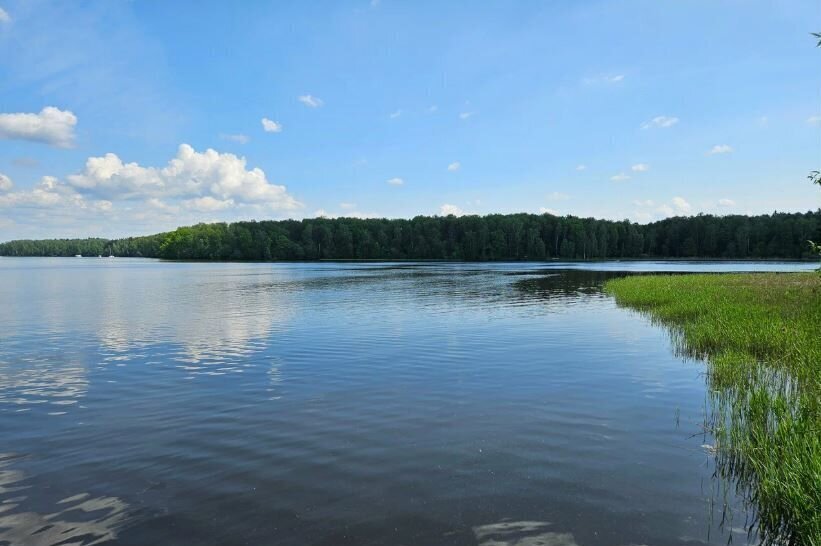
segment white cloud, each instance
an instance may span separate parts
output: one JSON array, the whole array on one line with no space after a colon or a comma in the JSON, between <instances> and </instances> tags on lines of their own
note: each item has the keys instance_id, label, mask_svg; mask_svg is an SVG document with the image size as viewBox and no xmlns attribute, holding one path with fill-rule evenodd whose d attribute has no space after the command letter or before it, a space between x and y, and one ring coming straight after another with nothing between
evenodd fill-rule
<instances>
[{"instance_id":1,"label":"white cloud","mask_svg":"<svg viewBox=\"0 0 821 546\"><path fill-rule=\"evenodd\" d=\"M438 110L438 106L436 105L432 105L427 109L428 113L434 113Z\"/></svg>"},{"instance_id":2,"label":"white cloud","mask_svg":"<svg viewBox=\"0 0 821 546\"><path fill-rule=\"evenodd\" d=\"M319 209L314 212L314 217L319 217L331 219L343 217L348 218L357 218L361 219L378 218L384 218L384 215L373 212L362 212L354 210L346 210L343 212L338 214L329 212L324 209ZM343 203L339 205L350 205L347 207L341 207L344 209L349 209L356 206L351 204Z\"/></svg>"},{"instance_id":3,"label":"white cloud","mask_svg":"<svg viewBox=\"0 0 821 546\"><path fill-rule=\"evenodd\" d=\"M0 192L10 191L12 189L13 185L11 178L4 174L0 173Z\"/></svg>"},{"instance_id":4,"label":"white cloud","mask_svg":"<svg viewBox=\"0 0 821 546\"><path fill-rule=\"evenodd\" d=\"M324 105L324 101L321 99L308 94L305 95L302 95L298 97L299 102L311 108L318 108Z\"/></svg>"},{"instance_id":5,"label":"white cloud","mask_svg":"<svg viewBox=\"0 0 821 546\"><path fill-rule=\"evenodd\" d=\"M395 111L388 115L390 119L395 119L401 116L402 115L402 111L401 109Z\"/></svg>"},{"instance_id":6,"label":"white cloud","mask_svg":"<svg viewBox=\"0 0 821 546\"><path fill-rule=\"evenodd\" d=\"M355 209L356 208L356 204L355 203L341 202L343 203L339 203L340 208L347 210Z\"/></svg>"},{"instance_id":7,"label":"white cloud","mask_svg":"<svg viewBox=\"0 0 821 546\"><path fill-rule=\"evenodd\" d=\"M807 121L808 124L816 126L821 126L821 115L813 115L808 118Z\"/></svg>"},{"instance_id":8,"label":"white cloud","mask_svg":"<svg viewBox=\"0 0 821 546\"><path fill-rule=\"evenodd\" d=\"M662 218L670 217L675 215L673 208L667 204L662 204L655 210L660 214Z\"/></svg>"},{"instance_id":9,"label":"white cloud","mask_svg":"<svg viewBox=\"0 0 821 546\"><path fill-rule=\"evenodd\" d=\"M342 216L350 218L368 219L373 218L384 218L385 216L381 214L374 212L347 211Z\"/></svg>"},{"instance_id":10,"label":"white cloud","mask_svg":"<svg viewBox=\"0 0 821 546\"><path fill-rule=\"evenodd\" d=\"M691 205L682 197L677 196L672 199L673 206L677 213L685 214L689 213L692 209Z\"/></svg>"},{"instance_id":11,"label":"white cloud","mask_svg":"<svg viewBox=\"0 0 821 546\"><path fill-rule=\"evenodd\" d=\"M459 118L462 120L466 120L473 116L474 116L475 113L473 112L463 112L459 114Z\"/></svg>"},{"instance_id":12,"label":"white cloud","mask_svg":"<svg viewBox=\"0 0 821 546\"><path fill-rule=\"evenodd\" d=\"M453 172L459 171L461 167L461 163L459 161L455 161L455 162L450 163L447 168L448 171Z\"/></svg>"},{"instance_id":13,"label":"white cloud","mask_svg":"<svg viewBox=\"0 0 821 546\"><path fill-rule=\"evenodd\" d=\"M244 134L223 134L219 136L224 140L232 141L241 144L245 144L250 141L250 137ZM263 120L263 127L265 127L265 124Z\"/></svg>"},{"instance_id":14,"label":"white cloud","mask_svg":"<svg viewBox=\"0 0 821 546\"><path fill-rule=\"evenodd\" d=\"M736 204L736 202L730 199L726 198L718 199L718 203L717 203L719 207L734 207Z\"/></svg>"},{"instance_id":15,"label":"white cloud","mask_svg":"<svg viewBox=\"0 0 821 546\"><path fill-rule=\"evenodd\" d=\"M653 220L653 216L651 213L644 211L636 211L633 215L633 220L640 223L648 223Z\"/></svg>"},{"instance_id":16,"label":"white cloud","mask_svg":"<svg viewBox=\"0 0 821 546\"><path fill-rule=\"evenodd\" d=\"M629 180L631 177L628 175L624 173L620 173L616 175L615 175L610 178L611 181L616 182L621 182Z\"/></svg>"},{"instance_id":17,"label":"white cloud","mask_svg":"<svg viewBox=\"0 0 821 546\"><path fill-rule=\"evenodd\" d=\"M146 205L153 209L164 212L175 214L179 212L180 207L175 205L170 205L161 200L157 198L151 198L145 201Z\"/></svg>"},{"instance_id":18,"label":"white cloud","mask_svg":"<svg viewBox=\"0 0 821 546\"><path fill-rule=\"evenodd\" d=\"M671 127L675 125L679 122L679 118L675 117L667 116L657 116L642 124L641 127L643 129L656 128L667 128Z\"/></svg>"},{"instance_id":19,"label":"white cloud","mask_svg":"<svg viewBox=\"0 0 821 546\"><path fill-rule=\"evenodd\" d=\"M646 172L650 170L650 166L647 164L643 163L639 163L631 166L631 170L635 172Z\"/></svg>"},{"instance_id":20,"label":"white cloud","mask_svg":"<svg viewBox=\"0 0 821 546\"><path fill-rule=\"evenodd\" d=\"M691 214L692 210L690 203L680 196L676 196L668 203L658 203L650 199L633 201L633 205L641 209L634 213L633 217L638 221L643 222L647 222L679 215L686 215Z\"/></svg>"},{"instance_id":21,"label":"white cloud","mask_svg":"<svg viewBox=\"0 0 821 546\"><path fill-rule=\"evenodd\" d=\"M374 8L378 7L381 3L381 0L372 0L370 1L370 5L373 9Z\"/></svg>"},{"instance_id":22,"label":"white cloud","mask_svg":"<svg viewBox=\"0 0 821 546\"><path fill-rule=\"evenodd\" d=\"M282 131L282 126L281 124L266 117L262 117L261 121L264 132L279 133Z\"/></svg>"},{"instance_id":23,"label":"white cloud","mask_svg":"<svg viewBox=\"0 0 821 546\"><path fill-rule=\"evenodd\" d=\"M11 22L11 18L7 11L5 11L1 6L0 8L0 23L7 23Z\"/></svg>"},{"instance_id":24,"label":"white cloud","mask_svg":"<svg viewBox=\"0 0 821 546\"><path fill-rule=\"evenodd\" d=\"M541 214L549 214L555 216L562 216L559 212L554 209L545 207L540 207L539 210Z\"/></svg>"},{"instance_id":25,"label":"white cloud","mask_svg":"<svg viewBox=\"0 0 821 546\"><path fill-rule=\"evenodd\" d=\"M39 183L29 190L22 190L0 194L0 208L7 207L12 207L16 209L21 207L32 208L52 208L60 206L67 208L78 208L83 209L94 205L94 201L91 204L72 188L62 183L56 178L49 176L44 176Z\"/></svg>"},{"instance_id":26,"label":"white cloud","mask_svg":"<svg viewBox=\"0 0 821 546\"><path fill-rule=\"evenodd\" d=\"M17 184L10 191L0 192L0 215L14 222L14 234L4 233L6 237L85 236L96 234L104 237L154 233L204 221L237 221L291 215L302 206L283 186L270 183L261 169L248 167L244 158L211 150L199 152L187 145L181 145L176 155L163 166L154 167L124 162L115 154L89 158L82 172L59 179L45 176L34 186L23 189Z\"/></svg>"},{"instance_id":27,"label":"white cloud","mask_svg":"<svg viewBox=\"0 0 821 546\"><path fill-rule=\"evenodd\" d=\"M0 139L14 139L45 143L56 147L65 148L73 146L75 137L74 128L77 122L77 117L70 111L63 111L55 107L50 106L44 108L38 113L16 113L0 114Z\"/></svg>"},{"instance_id":28,"label":"white cloud","mask_svg":"<svg viewBox=\"0 0 821 546\"><path fill-rule=\"evenodd\" d=\"M226 200L217 199L211 196L205 196L197 198L182 201L182 205L187 209L202 212L210 212L228 209L235 205L234 199L224 199Z\"/></svg>"},{"instance_id":29,"label":"white cloud","mask_svg":"<svg viewBox=\"0 0 821 546\"><path fill-rule=\"evenodd\" d=\"M400 186L404 185L404 181L403 179L398 177L397 177L392 178L387 180L387 184L395 186Z\"/></svg>"},{"instance_id":30,"label":"white cloud","mask_svg":"<svg viewBox=\"0 0 821 546\"><path fill-rule=\"evenodd\" d=\"M568 194L560 192L555 191L547 195L549 200L556 201L563 201L568 200L571 198Z\"/></svg>"},{"instance_id":31,"label":"white cloud","mask_svg":"<svg viewBox=\"0 0 821 546\"><path fill-rule=\"evenodd\" d=\"M578 171L583 171L587 169L587 166L584 164L580 164L576 166L575 170Z\"/></svg>"},{"instance_id":32,"label":"white cloud","mask_svg":"<svg viewBox=\"0 0 821 546\"><path fill-rule=\"evenodd\" d=\"M106 200L98 200L94 201L92 205L95 210L106 212L111 211L113 207L113 202Z\"/></svg>"},{"instance_id":33,"label":"white cloud","mask_svg":"<svg viewBox=\"0 0 821 546\"><path fill-rule=\"evenodd\" d=\"M68 183L80 192L121 199L135 199L156 197L193 198L210 196L224 201L232 199L238 204L260 204L272 209L287 210L297 209L301 205L289 194L284 186L271 184L262 170L258 168L247 170L245 158L228 153L220 153L212 149L201 152L195 151L190 145L181 144L176 155L164 168L144 167L136 163L124 163L117 155L110 153L102 157L92 157L88 159L83 173L68 176Z\"/></svg>"},{"instance_id":34,"label":"white cloud","mask_svg":"<svg viewBox=\"0 0 821 546\"><path fill-rule=\"evenodd\" d=\"M444 204L440 206L440 216L447 216L451 215L456 216L462 216L466 213L462 209L455 205L449 204Z\"/></svg>"},{"instance_id":35,"label":"white cloud","mask_svg":"<svg viewBox=\"0 0 821 546\"><path fill-rule=\"evenodd\" d=\"M706 152L707 155L725 154L733 152L733 148L726 144L719 144L721 145L716 145Z\"/></svg>"}]
</instances>

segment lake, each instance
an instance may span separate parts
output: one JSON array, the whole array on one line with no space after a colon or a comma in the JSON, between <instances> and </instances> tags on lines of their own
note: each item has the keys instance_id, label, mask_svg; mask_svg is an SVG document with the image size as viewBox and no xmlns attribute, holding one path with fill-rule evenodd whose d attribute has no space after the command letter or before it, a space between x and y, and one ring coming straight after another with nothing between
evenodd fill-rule
<instances>
[{"instance_id":1,"label":"lake","mask_svg":"<svg viewBox=\"0 0 821 546\"><path fill-rule=\"evenodd\" d=\"M814 264L658 262L544 263L180 263L138 259L4 258L0 260L0 544L27 545L88 544L318 545L423 544L586 546L747 543L744 509L712 477L714 467L702 425L707 408L703 363L676 357L668 333L640 314L619 308L600 288L609 277L651 271L785 271L812 268Z\"/></svg>"}]
</instances>

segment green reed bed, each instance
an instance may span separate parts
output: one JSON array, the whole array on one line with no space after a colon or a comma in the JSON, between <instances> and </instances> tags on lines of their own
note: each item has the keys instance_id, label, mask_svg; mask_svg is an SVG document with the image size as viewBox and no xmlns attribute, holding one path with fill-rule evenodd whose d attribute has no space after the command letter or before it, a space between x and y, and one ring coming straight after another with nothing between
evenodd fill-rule
<instances>
[{"instance_id":1,"label":"green reed bed","mask_svg":"<svg viewBox=\"0 0 821 546\"><path fill-rule=\"evenodd\" d=\"M646 313L655 321L671 329L676 349L684 355L707 359L710 412L706 422L715 439L717 474L735 485L754 510L754 525L764 543L821 546L821 276L814 273L766 274L637 275L609 281L604 288L616 298L617 303Z\"/></svg>"}]
</instances>

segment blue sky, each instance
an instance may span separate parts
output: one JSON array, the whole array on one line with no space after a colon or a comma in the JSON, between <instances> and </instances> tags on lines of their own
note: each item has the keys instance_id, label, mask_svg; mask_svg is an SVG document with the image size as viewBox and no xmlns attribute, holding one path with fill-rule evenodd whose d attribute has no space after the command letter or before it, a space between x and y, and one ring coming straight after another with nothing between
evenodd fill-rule
<instances>
[{"instance_id":1,"label":"blue sky","mask_svg":"<svg viewBox=\"0 0 821 546\"><path fill-rule=\"evenodd\" d=\"M816 210L821 196L806 180L807 171L821 167L821 55L809 33L821 29L821 5L815 0L664 0L489 2L380 1L265 3L111 1L74 3L0 0L0 238L145 234L201 221L342 216L412 217L419 214L539 212L649 221L677 214L718 214Z\"/></svg>"}]
</instances>

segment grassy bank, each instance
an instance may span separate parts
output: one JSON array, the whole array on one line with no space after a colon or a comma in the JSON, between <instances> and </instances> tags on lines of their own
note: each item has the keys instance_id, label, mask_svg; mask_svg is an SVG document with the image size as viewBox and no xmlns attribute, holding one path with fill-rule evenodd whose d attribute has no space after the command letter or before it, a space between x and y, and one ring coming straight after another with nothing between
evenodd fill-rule
<instances>
[{"instance_id":1,"label":"grassy bank","mask_svg":"<svg viewBox=\"0 0 821 546\"><path fill-rule=\"evenodd\" d=\"M782 274L713 274L632 276L607 282L606 289L622 305L645 312L659 323L670 328L677 348L683 354L707 359L710 409L707 424L715 438L717 473L738 488L754 511L755 523L764 543L782 543L821 546L821 276L814 273Z\"/></svg>"}]
</instances>

